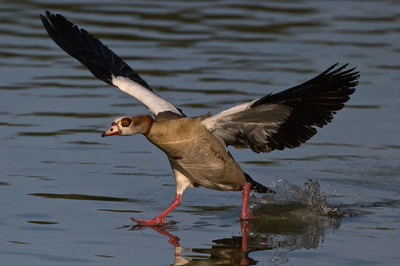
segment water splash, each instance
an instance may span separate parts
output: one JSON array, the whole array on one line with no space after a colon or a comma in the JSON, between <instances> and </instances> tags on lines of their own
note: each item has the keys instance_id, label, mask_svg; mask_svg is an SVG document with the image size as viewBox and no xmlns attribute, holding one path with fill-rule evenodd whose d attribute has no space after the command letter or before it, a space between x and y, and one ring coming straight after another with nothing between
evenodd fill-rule
<instances>
[{"instance_id":1,"label":"water splash","mask_svg":"<svg viewBox=\"0 0 400 266\"><path fill-rule=\"evenodd\" d=\"M248 246L253 245L259 249L261 245L266 249L274 249L274 256L267 262L275 265L288 263L286 258L281 254L291 250L316 248L320 246L324 241L326 230L330 228L334 229L340 227L342 215L340 210L337 208L328 207L326 194L318 181L307 179L303 185L296 185L282 178L277 178L269 187L277 193L264 194L262 197L251 196L250 201L250 206L253 214L257 219L251 220L251 224L252 230L248 237Z\"/></svg>"},{"instance_id":2,"label":"water splash","mask_svg":"<svg viewBox=\"0 0 400 266\"><path fill-rule=\"evenodd\" d=\"M251 200L251 208L255 210L264 210L268 207L268 213L276 214L293 211L301 209L306 210L316 215L327 216L342 217L343 215L340 209L337 207L328 206L326 198L326 194L321 187L318 181L309 179L306 180L303 186L296 185L280 177L278 177L272 184L270 187L277 193L266 194L259 198L253 196Z\"/></svg>"}]
</instances>

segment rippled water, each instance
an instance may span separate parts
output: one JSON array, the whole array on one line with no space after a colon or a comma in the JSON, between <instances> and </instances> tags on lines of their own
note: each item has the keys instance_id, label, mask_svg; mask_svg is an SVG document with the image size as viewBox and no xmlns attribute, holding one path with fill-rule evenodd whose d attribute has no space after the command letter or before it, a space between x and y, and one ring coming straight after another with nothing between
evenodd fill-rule
<instances>
[{"instance_id":1,"label":"rippled water","mask_svg":"<svg viewBox=\"0 0 400 266\"><path fill-rule=\"evenodd\" d=\"M366 264L393 265L399 261L398 248L400 244L400 145L398 137L400 131L399 26L400 9L397 1L108 1L70 3L66 1L2 1L0 9L0 197L0 258L5 265L129 265L208 264L311 265ZM82 66L59 49L46 34L38 16L46 10L61 13L99 38L130 64L159 94L191 115L217 112L243 102L296 85L312 77L336 62L349 63L361 72L360 84L346 108L339 112L332 124L324 128L309 142L300 148L267 154L254 154L250 151L231 149L232 154L255 179L278 190L276 195L253 195L251 202L258 219L240 223L241 193L211 191L203 188L185 191L182 205L167 218L171 223L162 228L136 228L129 218L151 218L167 206L175 194L174 179L165 156L141 136L103 139L99 136L116 116L123 114L136 115L147 111L135 100L97 80Z\"/></svg>"}]
</instances>

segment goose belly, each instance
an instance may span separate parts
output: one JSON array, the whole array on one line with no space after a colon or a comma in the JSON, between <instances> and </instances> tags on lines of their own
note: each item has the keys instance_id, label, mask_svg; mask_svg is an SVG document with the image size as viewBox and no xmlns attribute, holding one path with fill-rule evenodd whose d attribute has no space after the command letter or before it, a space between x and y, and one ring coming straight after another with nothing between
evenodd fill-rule
<instances>
[{"instance_id":1,"label":"goose belly","mask_svg":"<svg viewBox=\"0 0 400 266\"><path fill-rule=\"evenodd\" d=\"M180 146L177 142L171 147L166 148L168 157L172 168L177 170L186 176L195 186L198 185L217 190L239 190L245 183L244 173L240 167L227 152L226 149L219 144L217 146L211 145L209 139L198 139L196 140L192 140L187 144L182 143Z\"/></svg>"},{"instance_id":2,"label":"goose belly","mask_svg":"<svg viewBox=\"0 0 400 266\"><path fill-rule=\"evenodd\" d=\"M245 183L245 177L241 168L233 159L227 151L225 146L201 124L201 120L194 118L183 118L181 119L158 123L154 123L150 132L146 137L156 146L166 153L170 162L172 168L177 170L187 177L193 184L194 186L198 185L217 190L239 190Z\"/></svg>"}]
</instances>

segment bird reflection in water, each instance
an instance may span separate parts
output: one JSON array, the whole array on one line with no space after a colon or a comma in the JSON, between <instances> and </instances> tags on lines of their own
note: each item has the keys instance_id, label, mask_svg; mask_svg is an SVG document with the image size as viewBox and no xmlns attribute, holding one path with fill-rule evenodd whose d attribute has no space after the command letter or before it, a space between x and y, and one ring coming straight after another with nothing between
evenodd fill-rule
<instances>
[{"instance_id":1,"label":"bird reflection in water","mask_svg":"<svg viewBox=\"0 0 400 266\"><path fill-rule=\"evenodd\" d=\"M268 250L270 251L263 261L276 265L288 263L288 259L283 254L298 249L316 249L324 240L326 230L332 228L339 228L341 221L341 216L333 217L317 215L314 211L307 207L303 207L291 205L283 208L286 211L276 211L271 213L271 207L267 216L262 214L266 209L260 208L254 211L258 219L246 220L240 220L241 236L235 236L213 240L212 248L198 248L182 247L179 242L180 238L170 232L173 228L168 225L155 227L143 226L137 225L130 228L133 230L139 230L149 227L158 233L167 237L170 244L174 246L175 258L173 265L212 265L216 264L231 265L253 265L263 262L252 258L251 253L258 251ZM258 253L256 258L260 259L260 253Z\"/></svg>"}]
</instances>

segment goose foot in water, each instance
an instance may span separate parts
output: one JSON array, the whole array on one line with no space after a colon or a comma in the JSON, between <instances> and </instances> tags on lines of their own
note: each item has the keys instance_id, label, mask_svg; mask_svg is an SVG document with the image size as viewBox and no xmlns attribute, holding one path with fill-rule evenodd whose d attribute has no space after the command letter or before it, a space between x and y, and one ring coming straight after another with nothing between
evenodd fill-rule
<instances>
[{"instance_id":1,"label":"goose foot in water","mask_svg":"<svg viewBox=\"0 0 400 266\"><path fill-rule=\"evenodd\" d=\"M168 223L167 222L165 219L166 216L177 207L180 205L182 196L181 194L176 194L176 195L170 206L157 216L155 218L146 220L140 220L133 218L130 219L142 226L160 226Z\"/></svg>"}]
</instances>

